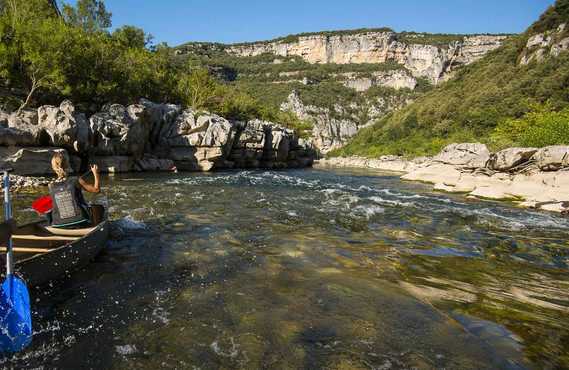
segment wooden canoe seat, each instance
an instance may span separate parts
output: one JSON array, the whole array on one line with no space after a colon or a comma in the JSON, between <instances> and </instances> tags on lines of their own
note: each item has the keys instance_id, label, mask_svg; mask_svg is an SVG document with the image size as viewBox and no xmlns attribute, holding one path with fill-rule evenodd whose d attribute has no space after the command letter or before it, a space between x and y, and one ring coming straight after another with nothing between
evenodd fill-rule
<instances>
[{"instance_id":1,"label":"wooden canoe seat","mask_svg":"<svg viewBox=\"0 0 569 370\"><path fill-rule=\"evenodd\" d=\"M57 235L49 236L27 235L12 235L12 239L15 240L20 240L41 241L74 241L80 239L80 237L66 236L59 236Z\"/></svg>"},{"instance_id":2,"label":"wooden canoe seat","mask_svg":"<svg viewBox=\"0 0 569 370\"><path fill-rule=\"evenodd\" d=\"M17 247L13 247L13 252L16 253L34 253L38 254L43 253L48 253L54 251L54 249L42 248L37 248ZM6 252L8 248L4 247L0 247L0 252Z\"/></svg>"},{"instance_id":3,"label":"wooden canoe seat","mask_svg":"<svg viewBox=\"0 0 569 370\"><path fill-rule=\"evenodd\" d=\"M81 237L86 235L92 232L96 229L96 227L77 229L63 229L47 226L43 228L50 233L56 235L60 236L75 237Z\"/></svg>"}]
</instances>

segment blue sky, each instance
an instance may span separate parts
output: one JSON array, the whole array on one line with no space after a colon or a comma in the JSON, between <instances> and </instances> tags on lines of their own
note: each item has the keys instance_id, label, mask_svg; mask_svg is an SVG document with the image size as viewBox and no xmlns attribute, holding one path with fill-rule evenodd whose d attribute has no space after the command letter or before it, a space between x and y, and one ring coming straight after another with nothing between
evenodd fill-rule
<instances>
[{"instance_id":1,"label":"blue sky","mask_svg":"<svg viewBox=\"0 0 569 370\"><path fill-rule=\"evenodd\" d=\"M260 0L105 0L106 8L113 13L113 27L129 24L140 27L155 37L155 43L164 41L173 46L189 41L213 41L226 43L269 39L295 33L315 31L387 26L397 31L405 30L438 33L515 33L524 31L555 0L288 0L284 1ZM75 0L65 1L74 5Z\"/></svg>"}]
</instances>

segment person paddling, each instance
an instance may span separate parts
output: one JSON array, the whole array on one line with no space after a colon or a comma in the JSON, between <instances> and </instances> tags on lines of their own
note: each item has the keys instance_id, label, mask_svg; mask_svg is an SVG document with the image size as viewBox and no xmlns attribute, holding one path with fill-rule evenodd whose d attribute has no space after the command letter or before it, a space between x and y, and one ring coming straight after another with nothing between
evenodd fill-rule
<instances>
[{"instance_id":1,"label":"person paddling","mask_svg":"<svg viewBox=\"0 0 569 370\"><path fill-rule=\"evenodd\" d=\"M73 228L89 226L92 222L91 210L84 198L82 190L92 193L100 193L100 177L97 165L92 165L90 169L94 177L94 184L89 184L80 177L68 177L66 170L69 166L66 157L61 153L55 153L51 161L52 169L57 174L57 179L49 185L49 192L53 201L53 206L51 214L51 226L59 228Z\"/></svg>"}]
</instances>

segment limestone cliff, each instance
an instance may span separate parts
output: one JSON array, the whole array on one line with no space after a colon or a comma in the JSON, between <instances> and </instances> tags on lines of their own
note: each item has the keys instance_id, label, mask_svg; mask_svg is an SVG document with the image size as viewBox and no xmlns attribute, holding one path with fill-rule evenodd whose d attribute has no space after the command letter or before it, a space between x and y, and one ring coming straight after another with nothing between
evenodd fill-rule
<instances>
[{"instance_id":1,"label":"limestone cliff","mask_svg":"<svg viewBox=\"0 0 569 370\"><path fill-rule=\"evenodd\" d=\"M69 158L69 171L79 172L87 163L95 163L105 172L149 171L178 169L184 171L206 171L231 168L294 168L310 166L314 157L314 151L311 145L297 136L296 132L276 123L254 120L245 122L228 120L220 116L171 104L157 104L142 98L138 104L129 105L109 104L88 118L85 114L78 112L70 101L64 101L58 106L44 106L10 114L0 111L0 167L10 166L20 175L52 175L50 160L54 152L61 152Z\"/></svg>"},{"instance_id":2,"label":"limestone cliff","mask_svg":"<svg viewBox=\"0 0 569 370\"><path fill-rule=\"evenodd\" d=\"M300 119L307 120L313 123L313 128L311 137L312 143L319 152L323 154L343 146L362 128L368 126L388 113L410 103L411 102L403 98L395 96L387 97L378 97L374 99L368 100L358 105L354 105L347 107L337 104L331 109L304 104L299 93L295 90L290 94L288 98L281 106L281 110L295 113Z\"/></svg>"},{"instance_id":3,"label":"limestone cliff","mask_svg":"<svg viewBox=\"0 0 569 370\"><path fill-rule=\"evenodd\" d=\"M548 56L557 57L563 51L569 49L569 30L565 22L554 29L549 30L545 32L535 34L529 37L525 47L520 58L520 65L527 65L534 61L541 62Z\"/></svg>"},{"instance_id":4,"label":"limestone cliff","mask_svg":"<svg viewBox=\"0 0 569 370\"><path fill-rule=\"evenodd\" d=\"M269 53L284 57L299 56L310 63L360 64L365 63L384 63L393 61L404 66L416 77L425 77L435 84L447 78L457 67L471 63L479 59L488 52L499 47L507 36L501 35L476 35L463 37L444 45L434 45L429 43L424 34L414 34L414 37L401 37L398 33L387 31L383 32L370 32L336 35L316 34L304 36L300 36L293 41L274 41L232 45L225 50L235 56L254 56Z\"/></svg>"}]
</instances>

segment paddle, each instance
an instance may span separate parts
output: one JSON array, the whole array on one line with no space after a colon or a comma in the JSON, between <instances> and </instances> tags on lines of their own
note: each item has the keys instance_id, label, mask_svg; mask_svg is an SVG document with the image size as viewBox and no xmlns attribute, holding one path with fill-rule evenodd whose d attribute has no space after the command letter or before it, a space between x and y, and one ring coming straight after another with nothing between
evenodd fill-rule
<instances>
[{"instance_id":1,"label":"paddle","mask_svg":"<svg viewBox=\"0 0 569 370\"><path fill-rule=\"evenodd\" d=\"M35 200L32 204L32 208L37 212L40 214L45 214L51 211L53 207L53 201L50 195L46 195L39 198ZM90 174L92 172L90 171L81 176L80 178L82 178Z\"/></svg>"},{"instance_id":2,"label":"paddle","mask_svg":"<svg viewBox=\"0 0 569 370\"><path fill-rule=\"evenodd\" d=\"M1 287L0 294L0 351L5 352L18 352L25 348L31 341L32 335L31 312L29 294L25 282L14 274L13 246L11 238L7 242L6 265L6 277ZM11 169L3 170L4 175L3 179L4 187L4 213L6 221L10 221L12 217L12 213L9 189L10 186L9 173Z\"/></svg>"}]
</instances>

